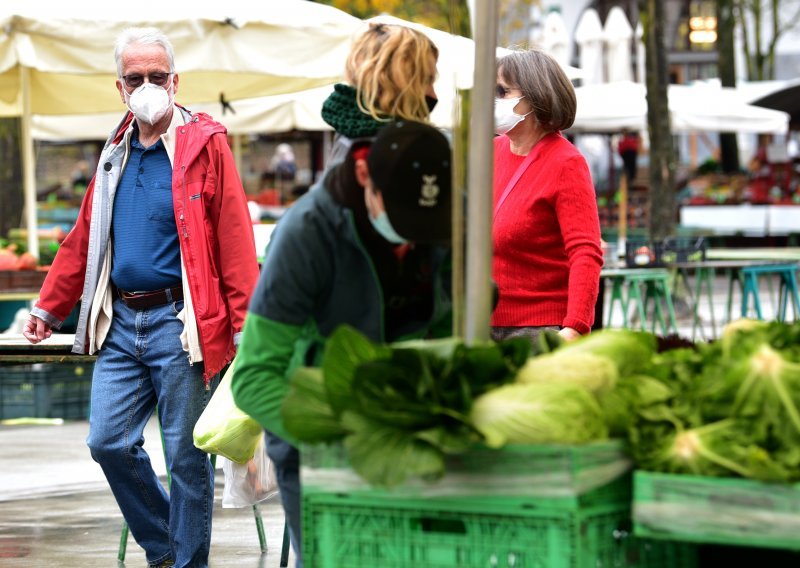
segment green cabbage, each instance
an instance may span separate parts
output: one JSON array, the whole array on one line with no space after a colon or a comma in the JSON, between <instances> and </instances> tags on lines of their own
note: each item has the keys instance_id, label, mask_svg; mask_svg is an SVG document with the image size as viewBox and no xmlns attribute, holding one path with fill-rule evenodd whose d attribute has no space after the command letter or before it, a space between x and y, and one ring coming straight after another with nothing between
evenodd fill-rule
<instances>
[{"instance_id":1,"label":"green cabbage","mask_svg":"<svg viewBox=\"0 0 800 568\"><path fill-rule=\"evenodd\" d=\"M475 400L470 416L470 421L484 437L486 445L495 448L512 443L527 443L531 444L554 443L576 444L607 438L607 431L599 405L593 395L584 388L567 382L516 384L503 386L486 393Z\"/></svg>"},{"instance_id":2,"label":"green cabbage","mask_svg":"<svg viewBox=\"0 0 800 568\"><path fill-rule=\"evenodd\" d=\"M652 333L625 329L600 329L573 341L564 343L553 352L565 357L570 357L580 353L586 353L606 357L612 361L618 369L620 376L625 376L644 371L649 367L651 358L656 353L657 343L656 338Z\"/></svg>"},{"instance_id":3,"label":"green cabbage","mask_svg":"<svg viewBox=\"0 0 800 568\"><path fill-rule=\"evenodd\" d=\"M516 382L521 383L569 383L579 385L594 393L601 393L612 389L619 376L617 367L612 360L606 357L590 353L578 352L567 354L559 350L554 352L530 358L524 366L518 371Z\"/></svg>"}]
</instances>

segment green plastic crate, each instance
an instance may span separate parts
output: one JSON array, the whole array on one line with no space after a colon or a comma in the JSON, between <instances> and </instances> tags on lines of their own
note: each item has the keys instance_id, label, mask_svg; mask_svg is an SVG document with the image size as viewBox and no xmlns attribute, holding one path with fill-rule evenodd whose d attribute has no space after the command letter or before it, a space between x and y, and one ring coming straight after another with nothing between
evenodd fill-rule
<instances>
[{"instance_id":1,"label":"green plastic crate","mask_svg":"<svg viewBox=\"0 0 800 568\"><path fill-rule=\"evenodd\" d=\"M633 508L634 534L642 537L702 543L800 550L800 485L771 484L743 479L718 478L637 471L634 476L634 501Z\"/></svg>"},{"instance_id":2,"label":"green plastic crate","mask_svg":"<svg viewBox=\"0 0 800 568\"><path fill-rule=\"evenodd\" d=\"M303 492L303 533L304 565L309 568L359 568L363 567L404 568L415 566L430 568L510 567L521 568L591 568L614 567L643 568L693 568L697 563L696 548L684 544L642 541L631 537L628 504L573 510L541 508L535 501L520 499L514 503L504 500L490 504L483 500L469 498L460 500L424 499L389 500L376 496Z\"/></svg>"},{"instance_id":3,"label":"green plastic crate","mask_svg":"<svg viewBox=\"0 0 800 568\"><path fill-rule=\"evenodd\" d=\"M88 418L93 364L78 364L60 363L4 366L0 367L0 419L6 419L27 417L44 418L59 418L77 420L84 420Z\"/></svg>"},{"instance_id":4,"label":"green plastic crate","mask_svg":"<svg viewBox=\"0 0 800 568\"><path fill-rule=\"evenodd\" d=\"M622 479L632 466L621 440L610 440L578 446L554 445L512 445L497 450L480 447L447 458L444 478L435 483L411 478L404 485L389 492L377 492L401 497L482 496L524 496L563 500L566 506L586 506L599 498L601 502L629 500L629 483L613 486L613 481ZM301 448L301 474L304 489L330 491L375 491L350 468L346 452L340 444L305 446ZM610 491L615 494L609 497L604 496Z\"/></svg>"}]
</instances>

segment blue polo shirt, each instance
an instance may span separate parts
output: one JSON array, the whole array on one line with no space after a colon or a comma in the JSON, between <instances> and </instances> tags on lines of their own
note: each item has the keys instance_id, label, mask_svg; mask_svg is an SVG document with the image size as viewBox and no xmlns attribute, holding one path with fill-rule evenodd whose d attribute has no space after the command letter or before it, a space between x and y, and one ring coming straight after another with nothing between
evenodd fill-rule
<instances>
[{"instance_id":1,"label":"blue polo shirt","mask_svg":"<svg viewBox=\"0 0 800 568\"><path fill-rule=\"evenodd\" d=\"M139 142L138 129L134 128L129 157L115 194L112 219L113 245L112 280L118 288L128 291L148 291L167 288L181 283L181 270L179 240L172 200L172 167L166 150L161 139L147 149Z\"/></svg>"}]
</instances>

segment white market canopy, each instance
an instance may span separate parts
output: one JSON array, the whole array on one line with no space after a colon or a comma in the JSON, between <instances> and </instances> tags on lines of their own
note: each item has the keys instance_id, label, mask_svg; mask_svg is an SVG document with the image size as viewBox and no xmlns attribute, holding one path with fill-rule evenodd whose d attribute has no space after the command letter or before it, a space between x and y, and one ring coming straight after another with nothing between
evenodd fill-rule
<instances>
[{"instance_id":1,"label":"white market canopy","mask_svg":"<svg viewBox=\"0 0 800 568\"><path fill-rule=\"evenodd\" d=\"M364 25L360 20L328 6L301 0L254 2L250 0L197 1L188 9L180 3L149 0L139 0L127 10L114 3L80 3L3 0L0 13L0 116L19 116L25 113L25 87L27 82L30 114L44 115L92 113L119 111L121 104L114 83L117 75L113 54L114 41L120 32L131 26L157 26L172 40L181 77L180 99L186 103L218 101L221 95L228 100L291 92L331 83L340 79L352 38Z\"/></svg>"},{"instance_id":2,"label":"white market canopy","mask_svg":"<svg viewBox=\"0 0 800 568\"><path fill-rule=\"evenodd\" d=\"M207 113L227 127L229 134L265 134L295 130L318 131L331 130L321 117L320 110L323 103L333 90L332 84L300 92L232 101L228 104L233 110L224 111L219 103L203 103L186 105L190 111ZM52 115L33 115L32 120L33 139L56 142L75 140L105 140L119 123L126 109L122 105L116 112L88 114ZM181 102L180 91L177 100Z\"/></svg>"},{"instance_id":3,"label":"white market canopy","mask_svg":"<svg viewBox=\"0 0 800 568\"><path fill-rule=\"evenodd\" d=\"M705 84L690 85L668 85L668 96L673 132L708 131L750 133L786 133L788 126L789 117L787 113L758 107L745 103L737 90ZM615 133L625 128L632 130L645 130L647 126L647 112L646 89L643 84L624 81L613 83L593 84L576 88L578 103L575 122L570 131L579 132Z\"/></svg>"},{"instance_id":4,"label":"white market canopy","mask_svg":"<svg viewBox=\"0 0 800 568\"><path fill-rule=\"evenodd\" d=\"M177 101L187 106L194 112L206 112L226 126L230 134L249 134L283 132L294 130L323 131L331 129L322 119L320 113L322 104L333 89L333 83L320 87L282 94L234 100L225 95L235 112L223 112L216 96L204 102L193 103L184 96L185 79L181 64L182 55L176 46L176 58L181 80ZM452 128L454 119L453 103L456 89L470 89L473 83L474 55L474 40L383 14L367 21L407 26L425 33L439 49L438 74L435 86L439 101L431 116L432 123L443 128ZM33 139L51 141L105 139L126 110L117 96L115 110L111 112L84 114L69 113L58 115L34 114L32 118ZM579 78L581 74L579 68L564 66L565 71L571 79ZM345 62L343 58L335 64L343 71ZM507 49L497 48L497 56L507 53ZM362 22L359 31L366 25ZM109 83L104 88L108 91Z\"/></svg>"}]
</instances>

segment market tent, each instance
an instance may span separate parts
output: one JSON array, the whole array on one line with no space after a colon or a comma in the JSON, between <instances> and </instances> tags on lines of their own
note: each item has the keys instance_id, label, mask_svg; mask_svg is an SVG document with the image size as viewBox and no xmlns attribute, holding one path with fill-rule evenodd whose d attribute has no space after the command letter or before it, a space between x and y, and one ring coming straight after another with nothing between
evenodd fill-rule
<instances>
[{"instance_id":1,"label":"market tent","mask_svg":"<svg viewBox=\"0 0 800 568\"><path fill-rule=\"evenodd\" d=\"M227 127L229 134L262 134L295 130L322 131L331 129L321 118L320 111L322 104L332 91L331 84L299 92L246 99L231 102L224 108L218 103L203 103L186 105L193 112L203 112L209 114ZM32 122L33 139L56 142L74 140L105 140L123 116L125 108L121 106L119 110L110 113L76 114L55 116L47 115L34 115ZM180 93L178 99L181 103Z\"/></svg>"},{"instance_id":2,"label":"market tent","mask_svg":"<svg viewBox=\"0 0 800 568\"><path fill-rule=\"evenodd\" d=\"M678 132L703 131L750 133L786 133L789 117L785 112L763 108L743 102L736 89L699 84L697 85L670 85L668 91L673 129Z\"/></svg>"},{"instance_id":3,"label":"market tent","mask_svg":"<svg viewBox=\"0 0 800 568\"><path fill-rule=\"evenodd\" d=\"M343 61L349 49L351 39L363 24L359 19L325 5L299 0L275 2L252 2L248 0L198 1L188 11L179 3L140 0L134 10L125 10L112 3L23 2L19 0L4 0L0 9L0 116L18 116L24 114L27 103L31 114L77 114L120 110L120 99L113 86L117 76L113 53L114 41L120 32L130 26L154 25L165 32L174 45L181 76L181 98L187 103L216 101L222 96L229 100L296 91L334 82L341 77Z\"/></svg>"},{"instance_id":4,"label":"market tent","mask_svg":"<svg viewBox=\"0 0 800 568\"><path fill-rule=\"evenodd\" d=\"M348 53L351 39L364 24L360 20L331 7L301 0L256 3L248 0L229 0L222 2L197 0L188 11L180 3L151 0L141 0L127 10L114 3L76 3L41 1L3 0L0 10L0 116L22 116L23 171L28 249L37 255L36 198L31 118L35 114L45 115L111 112L120 108L119 95L113 87L117 75L113 55L114 40L128 26L157 26L169 36L180 56L181 99L184 103L205 102L291 92L331 83L341 78L342 62Z\"/></svg>"},{"instance_id":5,"label":"market tent","mask_svg":"<svg viewBox=\"0 0 800 568\"><path fill-rule=\"evenodd\" d=\"M668 89L669 104L673 131L678 132L706 131L756 133L785 133L789 117L784 112L761 108L745 103L735 89L724 88L702 84L692 85L670 85ZM618 82L583 86L576 88L578 105L575 122L571 130L575 132L595 132L616 133L623 129L646 130L646 86L631 82Z\"/></svg>"},{"instance_id":6,"label":"market tent","mask_svg":"<svg viewBox=\"0 0 800 568\"><path fill-rule=\"evenodd\" d=\"M320 117L321 105L333 89L333 83L320 87L291 93L229 101L232 111L225 112L215 96L205 102L194 103L184 97L184 75L181 70L181 87L177 100L194 111L208 113L225 125L231 134L248 134L282 132L293 130L310 130L319 131L331 129ZM439 127L452 128L454 119L453 108L455 89L470 89L473 83L474 49L473 40L387 15L382 15L366 21L408 26L417 29L432 39L439 49L438 72L435 88L440 99L431 116L432 122ZM73 140L104 140L111 129L119 120L125 109L117 96L115 111L102 113L51 115L34 114L32 121L33 139L54 141ZM580 77L580 70L564 64L565 71L570 78ZM334 63L339 69L344 69L344 57ZM180 64L184 55L176 49L176 58ZM498 48L496 54L501 55L509 50Z\"/></svg>"},{"instance_id":7,"label":"market tent","mask_svg":"<svg viewBox=\"0 0 800 568\"><path fill-rule=\"evenodd\" d=\"M783 84L778 88L764 95L750 101L750 104L768 109L778 110L788 113L790 117L790 128L794 130L800 129L800 79Z\"/></svg>"}]
</instances>

